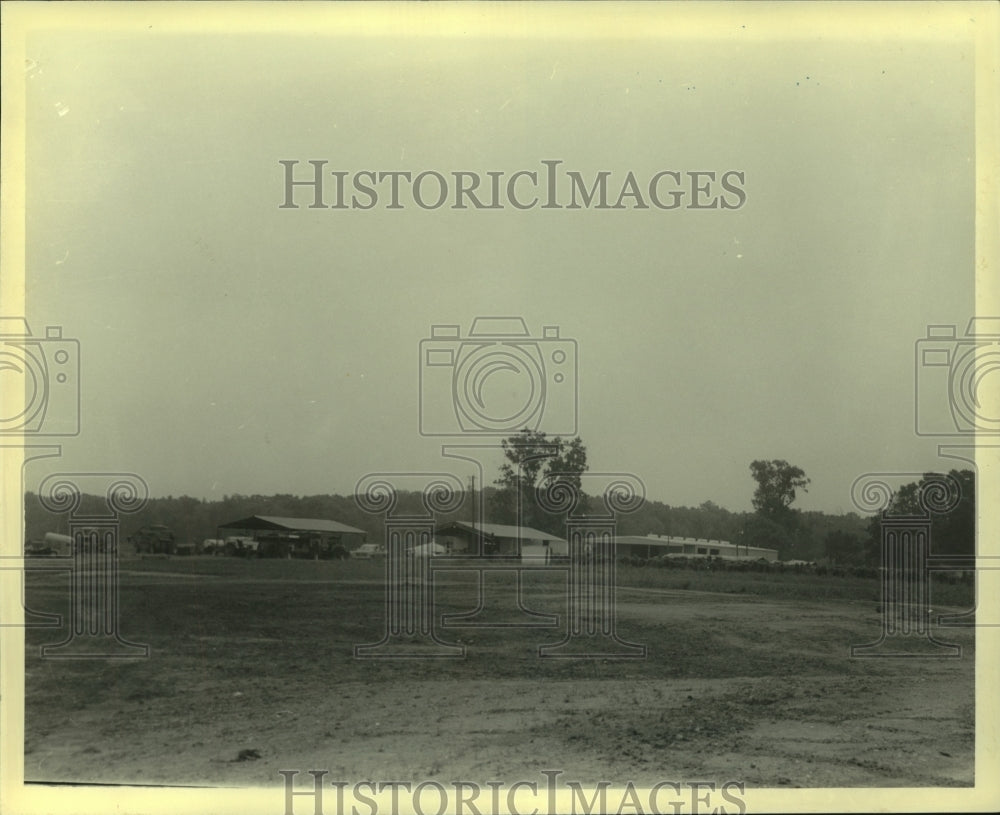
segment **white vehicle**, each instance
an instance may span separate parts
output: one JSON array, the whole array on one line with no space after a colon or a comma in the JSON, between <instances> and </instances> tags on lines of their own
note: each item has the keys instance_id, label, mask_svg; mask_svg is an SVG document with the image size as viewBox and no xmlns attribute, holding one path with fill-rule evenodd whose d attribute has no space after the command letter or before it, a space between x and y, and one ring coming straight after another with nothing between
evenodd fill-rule
<instances>
[{"instance_id":1,"label":"white vehicle","mask_svg":"<svg viewBox=\"0 0 1000 815\"><path fill-rule=\"evenodd\" d=\"M384 557L386 553L384 544L364 543L355 550L350 553L352 559L370 559L378 557Z\"/></svg>"},{"instance_id":2,"label":"white vehicle","mask_svg":"<svg viewBox=\"0 0 1000 815\"><path fill-rule=\"evenodd\" d=\"M75 546L73 538L69 536L55 533L45 533L44 538L46 549L50 550L51 554L58 556L69 556L73 554L75 550Z\"/></svg>"}]
</instances>

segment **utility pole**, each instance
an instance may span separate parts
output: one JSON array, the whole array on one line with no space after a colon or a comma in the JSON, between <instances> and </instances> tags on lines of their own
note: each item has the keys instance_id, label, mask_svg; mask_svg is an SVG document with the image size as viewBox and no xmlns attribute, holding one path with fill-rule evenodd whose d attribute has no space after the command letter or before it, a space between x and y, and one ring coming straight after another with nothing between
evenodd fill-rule
<instances>
[{"instance_id":1,"label":"utility pole","mask_svg":"<svg viewBox=\"0 0 1000 815\"><path fill-rule=\"evenodd\" d=\"M476 525L477 517L475 485L476 480L475 475L470 475L470 496L471 512L472 516L471 521L476 550L481 556L484 552L483 548L482 533Z\"/></svg>"}]
</instances>

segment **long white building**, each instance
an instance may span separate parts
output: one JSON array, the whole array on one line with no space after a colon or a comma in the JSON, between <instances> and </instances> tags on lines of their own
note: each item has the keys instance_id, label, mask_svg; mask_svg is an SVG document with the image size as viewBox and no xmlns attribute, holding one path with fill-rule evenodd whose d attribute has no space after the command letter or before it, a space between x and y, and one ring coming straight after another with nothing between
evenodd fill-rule
<instances>
[{"instance_id":1,"label":"long white building","mask_svg":"<svg viewBox=\"0 0 1000 815\"><path fill-rule=\"evenodd\" d=\"M717 557L725 559L754 560L764 559L770 561L778 561L778 550L769 548L739 545L727 541L662 535L649 535L645 536L617 536L617 555L634 556L646 558L662 555L679 555L693 557Z\"/></svg>"}]
</instances>

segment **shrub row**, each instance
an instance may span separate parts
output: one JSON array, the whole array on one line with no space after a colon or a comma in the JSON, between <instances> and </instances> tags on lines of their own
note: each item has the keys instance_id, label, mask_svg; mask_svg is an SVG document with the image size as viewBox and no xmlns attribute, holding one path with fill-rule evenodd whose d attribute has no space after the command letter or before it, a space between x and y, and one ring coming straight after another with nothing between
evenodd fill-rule
<instances>
[{"instance_id":1,"label":"shrub row","mask_svg":"<svg viewBox=\"0 0 1000 815\"><path fill-rule=\"evenodd\" d=\"M639 556L619 556L618 563L625 565L672 569L686 569L708 571L743 572L828 575L838 577L847 577L878 578L880 572L876 567L859 566L845 567L824 565L813 563L784 563L780 561L754 560L732 560L715 557L682 557L658 556L647 559Z\"/></svg>"},{"instance_id":2,"label":"shrub row","mask_svg":"<svg viewBox=\"0 0 1000 815\"><path fill-rule=\"evenodd\" d=\"M806 574L844 578L851 577L857 578L878 579L881 573L880 568L873 566L838 566L809 562L787 563L779 561L753 560L732 560L715 557L697 557L657 556L649 558L624 555L618 557L617 562L622 565L669 569L684 569L700 571L734 572L741 573L750 572L774 574ZM945 572L931 571L931 578L936 583L954 585L972 585L973 572L968 571L949 571Z\"/></svg>"}]
</instances>

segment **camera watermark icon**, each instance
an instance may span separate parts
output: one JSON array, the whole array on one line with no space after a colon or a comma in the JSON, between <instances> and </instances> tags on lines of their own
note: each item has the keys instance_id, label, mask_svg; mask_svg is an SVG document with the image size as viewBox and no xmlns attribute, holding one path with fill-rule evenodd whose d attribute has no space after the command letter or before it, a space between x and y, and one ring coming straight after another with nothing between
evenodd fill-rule
<instances>
[{"instance_id":1,"label":"camera watermark icon","mask_svg":"<svg viewBox=\"0 0 1000 815\"><path fill-rule=\"evenodd\" d=\"M882 630L877 641L862 645L852 645L850 651L852 658L874 657L883 658L961 658L961 645L940 642L930 631L932 610L930 604L932 562L931 547L932 514L947 514L957 507L961 497L961 484L950 475L910 473L867 473L854 480L851 492L853 504L863 512L880 511L881 542L881 598ZM915 478L921 479L917 494L918 512L894 512L893 501L896 494L888 482L895 479L900 485Z\"/></svg>"},{"instance_id":2,"label":"camera watermark icon","mask_svg":"<svg viewBox=\"0 0 1000 815\"><path fill-rule=\"evenodd\" d=\"M443 456L472 462L483 485L483 452L504 451L517 470L505 465L514 504L501 510L506 516L512 508L517 525L487 523L480 505L471 523L456 521L436 528L430 505L420 518L395 516L395 485L380 475L367 476L358 483L358 500L364 510L386 512L387 560L387 635L377 644L355 648L355 656L395 656L453 655L452 647L437 638L433 591L433 574L450 571L475 573L478 599L472 611L441 614L440 626L447 628L474 627L499 628L532 627L559 628L560 615L532 611L523 601L523 574L540 569L562 572L566 579L567 633L562 641L539 647L539 656L588 657L645 657L645 647L621 640L616 632L615 575L615 534L617 513L636 510L645 499L641 480L628 474L587 474L588 482L604 477L604 512L589 515L579 473L551 473L544 487L531 492L543 460L560 455L559 437L576 434L578 419L577 343L561 336L558 326L543 326L540 336L532 336L522 317L476 317L464 338L459 324L433 325L430 337L420 341L419 390L419 430L421 435L465 438L537 433L529 448L510 455L506 440L497 445L455 444L442 447ZM516 619L511 620L509 606L498 620L491 600L496 588L510 584L507 573L514 572ZM553 519L540 520L541 530L528 525L536 516L529 509L535 505L550 516L564 513L568 540L546 531ZM423 638L421 648L409 649L398 640L401 634ZM427 551L426 563L409 563L401 553ZM419 545L393 544L394 536L423 542ZM453 552L436 542L435 533L458 548ZM405 624L407 620L420 620L422 628ZM379 501L372 498L373 485L378 485ZM558 443L544 443L547 433ZM398 479L408 474L385 474ZM396 531L398 522L409 525Z\"/></svg>"},{"instance_id":3,"label":"camera watermark icon","mask_svg":"<svg viewBox=\"0 0 1000 815\"><path fill-rule=\"evenodd\" d=\"M553 435L574 435L577 429L577 345L575 340L562 338L558 326L544 326L540 336L532 337L521 317L477 317L465 338L459 325L433 325L430 337L420 341L420 380L419 431L424 436L502 435L526 428L533 430L544 428Z\"/></svg>"},{"instance_id":4,"label":"camera watermark icon","mask_svg":"<svg viewBox=\"0 0 1000 815\"><path fill-rule=\"evenodd\" d=\"M56 473L47 477L41 484L39 498L44 507L52 513L69 513L69 528L72 545L70 575L69 629L67 638L60 643L44 646L41 651L42 658L81 659L120 659L149 657L149 645L130 642L120 632L119 574L118 570L120 515L141 511L148 498L148 486L140 476L130 473ZM105 502L101 512L83 511L84 496L103 493Z\"/></svg>"},{"instance_id":5,"label":"camera watermark icon","mask_svg":"<svg viewBox=\"0 0 1000 815\"><path fill-rule=\"evenodd\" d=\"M970 321L963 336L958 336L956 325L928 325L926 338L916 341L915 368L915 431L920 436L977 435L1000 435L1000 317L974 317Z\"/></svg>"},{"instance_id":6,"label":"camera watermark icon","mask_svg":"<svg viewBox=\"0 0 1000 815\"><path fill-rule=\"evenodd\" d=\"M0 317L0 381L7 383L0 390L7 392L0 415L0 435L37 436L77 436L80 431L80 341L63 338L61 326L47 326L44 337L33 336L25 319L20 317ZM23 398L11 405L12 394L20 394L23 387Z\"/></svg>"}]
</instances>

